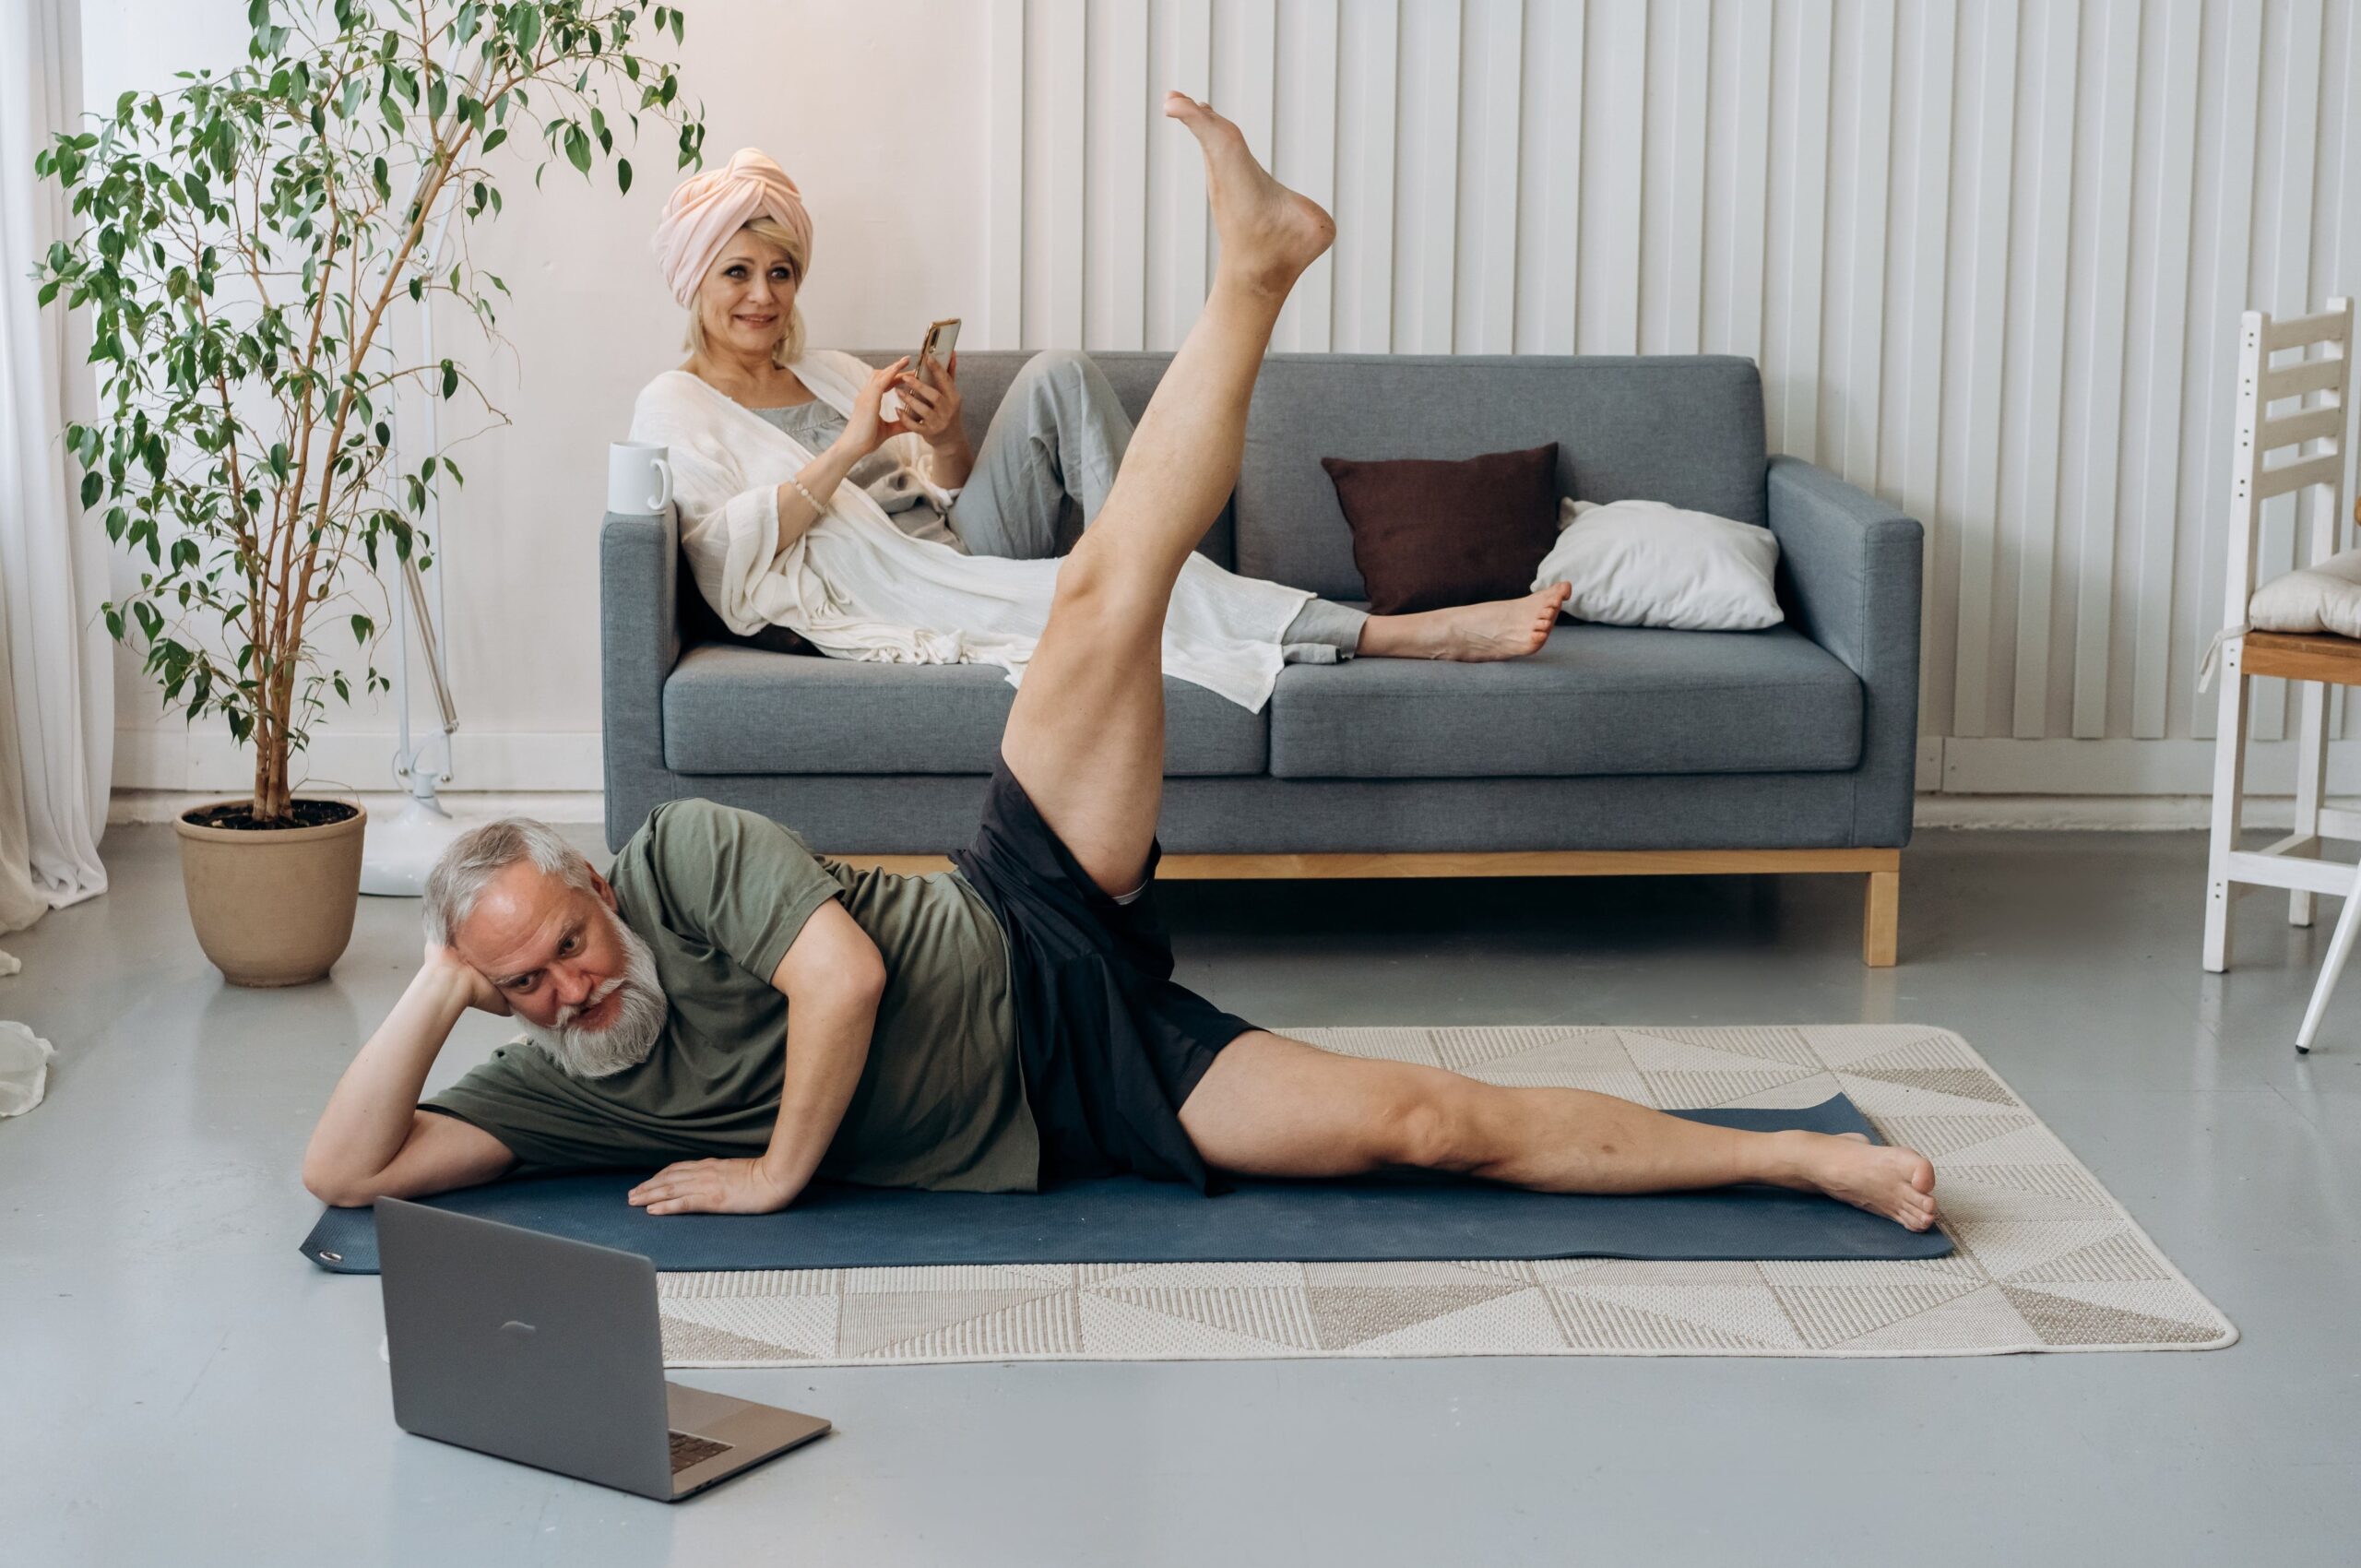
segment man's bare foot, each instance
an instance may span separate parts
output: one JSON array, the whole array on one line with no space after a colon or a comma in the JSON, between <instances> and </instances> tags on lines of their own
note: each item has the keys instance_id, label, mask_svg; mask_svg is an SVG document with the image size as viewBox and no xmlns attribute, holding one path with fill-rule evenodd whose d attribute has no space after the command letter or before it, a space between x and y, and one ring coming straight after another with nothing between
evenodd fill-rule
<instances>
[{"instance_id":1,"label":"man's bare foot","mask_svg":"<svg viewBox=\"0 0 2361 1568\"><path fill-rule=\"evenodd\" d=\"M1198 139L1204 154L1211 213L1220 242L1218 270L1260 291L1283 297L1298 277L1332 244L1336 231L1332 218L1320 205L1281 184L1256 160L1237 125L1213 112L1208 105L1174 89L1165 96L1164 114L1180 121Z\"/></svg>"},{"instance_id":2,"label":"man's bare foot","mask_svg":"<svg viewBox=\"0 0 2361 1568\"><path fill-rule=\"evenodd\" d=\"M1819 1192L1893 1220L1916 1232L1933 1225L1938 1209L1932 1194L1936 1178L1930 1161L1916 1151L1903 1146L1873 1145L1859 1134L1826 1134L1798 1131L1775 1135L1788 1145L1789 1169L1772 1181L1799 1190Z\"/></svg>"},{"instance_id":3,"label":"man's bare foot","mask_svg":"<svg viewBox=\"0 0 2361 1568\"><path fill-rule=\"evenodd\" d=\"M1495 661L1523 658L1541 649L1571 590L1569 584L1554 584L1522 598L1402 615L1373 617L1365 626L1358 652L1364 657L1419 658L1460 661Z\"/></svg>"}]
</instances>

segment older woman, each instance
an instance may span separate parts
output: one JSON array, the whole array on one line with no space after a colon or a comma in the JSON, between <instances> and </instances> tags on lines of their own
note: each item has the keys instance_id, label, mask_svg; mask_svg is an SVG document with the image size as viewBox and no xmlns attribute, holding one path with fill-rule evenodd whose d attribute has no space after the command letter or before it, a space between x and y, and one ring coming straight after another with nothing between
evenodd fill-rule
<instances>
[{"instance_id":1,"label":"older woman","mask_svg":"<svg viewBox=\"0 0 2361 1568\"><path fill-rule=\"evenodd\" d=\"M683 183L670 198L654 244L669 286L689 314L686 362L652 380L636 399L632 439L669 446L690 574L725 624L740 635L785 624L831 656L899 662L980 662L1003 666L1016 683L1046 623L1060 562L1050 558L1061 502L1071 494L1088 527L1106 499L1133 432L1104 375L1080 353L1043 352L1022 368L978 450L964 430L955 352L921 381L906 357L875 371L848 353L807 348L797 300L813 261L813 222L793 182L769 158L752 148ZM1366 656L1482 660L1518 658L1540 647L1568 590L1561 585L1520 599L1402 616L1376 616L1275 583L1240 576L1192 556L1173 594L1163 639L1163 669L1254 710L1266 701L1282 662Z\"/></svg>"}]
</instances>

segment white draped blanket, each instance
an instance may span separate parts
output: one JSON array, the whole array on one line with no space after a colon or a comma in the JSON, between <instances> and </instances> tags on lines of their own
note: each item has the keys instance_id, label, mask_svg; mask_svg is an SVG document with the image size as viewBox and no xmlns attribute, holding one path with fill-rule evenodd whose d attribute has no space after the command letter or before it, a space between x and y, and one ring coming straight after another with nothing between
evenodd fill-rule
<instances>
[{"instance_id":1,"label":"white draped blanket","mask_svg":"<svg viewBox=\"0 0 2361 1568\"><path fill-rule=\"evenodd\" d=\"M843 484L828 501L829 513L785 551L777 551L777 488L813 460L815 454L695 375L676 370L657 376L637 398L630 438L669 447L685 555L698 588L732 631L747 636L767 624L788 625L831 657L903 663L983 663L1003 667L1016 685L1045 626L1061 563L975 556L904 533L860 486ZM1284 659L1280 637L1311 593L1231 574L1192 554L1176 587L1163 637L1163 671L1256 711L1266 702ZM848 419L870 369L848 353L814 350L796 363L797 376ZM903 434L886 444L947 513L950 498L931 478L927 447L916 434Z\"/></svg>"}]
</instances>

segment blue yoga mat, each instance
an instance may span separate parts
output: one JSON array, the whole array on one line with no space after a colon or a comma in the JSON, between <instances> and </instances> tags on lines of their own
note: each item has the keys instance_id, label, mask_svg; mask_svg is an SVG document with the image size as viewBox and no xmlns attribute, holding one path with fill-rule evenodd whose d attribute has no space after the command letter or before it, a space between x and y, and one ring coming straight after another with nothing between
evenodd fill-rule
<instances>
[{"instance_id":1,"label":"blue yoga mat","mask_svg":"<svg viewBox=\"0 0 2361 1568\"><path fill-rule=\"evenodd\" d=\"M763 1216L650 1216L624 1201L641 1173L598 1172L504 1181L425 1199L433 1206L643 1254L666 1272L1024 1263L1307 1262L1598 1257L1663 1260L1905 1260L1948 1256L1953 1244L1940 1229L1919 1233L1833 1200L1762 1185L1648 1195L1549 1195L1475 1182L1421 1177L1309 1182L1241 1181L1235 1191L1208 1199L1188 1186L1126 1176L1073 1182L1033 1194L942 1194L818 1182L785 1212ZM379 1268L373 1210L329 1207L301 1245L305 1255L330 1272L369 1274ZM1842 1095L1806 1110L1720 1109L1673 1112L1696 1122L1762 1132L1789 1128L1877 1134Z\"/></svg>"}]
</instances>

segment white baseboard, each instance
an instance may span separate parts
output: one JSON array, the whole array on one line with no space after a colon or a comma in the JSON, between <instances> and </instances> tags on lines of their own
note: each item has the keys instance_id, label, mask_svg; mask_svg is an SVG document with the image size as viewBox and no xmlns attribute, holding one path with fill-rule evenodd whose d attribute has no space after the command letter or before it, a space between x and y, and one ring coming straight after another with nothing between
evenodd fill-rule
<instances>
[{"instance_id":1,"label":"white baseboard","mask_svg":"<svg viewBox=\"0 0 2361 1568\"><path fill-rule=\"evenodd\" d=\"M2111 740L1953 738L1940 740L1940 790L1945 796L1978 794L2091 796L2204 797L2212 793L2215 750L2212 739ZM2253 794L2292 793L2296 768L2295 741L2250 742L2248 755L2248 786ZM2331 742L2329 748L2329 786L2333 794L2361 794L2361 740ZM1927 787L1922 742L1921 789Z\"/></svg>"},{"instance_id":2,"label":"white baseboard","mask_svg":"<svg viewBox=\"0 0 2361 1568\"><path fill-rule=\"evenodd\" d=\"M603 795L593 790L536 793L473 791L445 792L439 797L445 810L460 820L487 820L508 815L527 815L557 826L603 825ZM111 795L107 820L110 825L170 824L189 807L238 794L239 790L184 791L115 789ZM358 800L374 818L398 813L409 803L406 794L322 790L338 799Z\"/></svg>"},{"instance_id":3,"label":"white baseboard","mask_svg":"<svg viewBox=\"0 0 2361 1568\"><path fill-rule=\"evenodd\" d=\"M1923 737L1917 746L1916 821L1920 827L2133 830L2202 828L2208 820L2213 750L2212 741L2035 740ZM453 814L484 817L516 813L567 826L602 821L600 738L598 732L462 731L454 736L454 784L442 794ZM110 823L169 822L190 803L243 793L252 783L251 754L231 745L226 734L125 727L119 730ZM374 813L399 809L406 797L386 788L397 739L391 731L322 732L308 754L307 777L317 792L361 799ZM2265 791L2293 780L2293 742L2254 742L2249 751L2249 783ZM2361 738L2330 747L2331 792L2361 808ZM2250 794L2247 820L2258 827L2285 826L2293 814L2289 797Z\"/></svg>"},{"instance_id":4,"label":"white baseboard","mask_svg":"<svg viewBox=\"0 0 2361 1568\"><path fill-rule=\"evenodd\" d=\"M603 790L600 731L488 731L461 729L452 738L452 783L446 790L568 794ZM118 727L113 782L117 790L232 793L252 788L253 752L233 743L224 729ZM391 769L399 739L394 731L321 731L295 762L296 773L324 792L389 791L399 788ZM433 731L419 730L413 740L423 744Z\"/></svg>"},{"instance_id":5,"label":"white baseboard","mask_svg":"<svg viewBox=\"0 0 2361 1568\"><path fill-rule=\"evenodd\" d=\"M2177 831L2206 829L2210 822L2210 796L2151 797L2111 795L1955 795L1921 792L1915 801L1914 820L1918 829L2011 829L2054 831ZM2284 830L2292 826L2293 802L2290 797L2260 798L2249 796L2243 821L2250 828ZM2350 809L2361 807L2361 797L2347 799L2331 798L2327 803Z\"/></svg>"},{"instance_id":6,"label":"white baseboard","mask_svg":"<svg viewBox=\"0 0 2361 1568\"><path fill-rule=\"evenodd\" d=\"M1923 791L1916 800L1915 821L1920 829L1977 829L2171 831L2204 828L2211 804L2207 797L2039 796L1946 796ZM458 818L482 820L515 814L561 826L602 826L604 798L597 791L538 792L468 791L443 794L444 807ZM110 800L109 824L157 824L172 822L186 808L222 797L222 791L192 792L118 790ZM2293 818L2291 800L2250 800L2246 821L2256 828L2285 828ZM408 797L390 793L338 794L361 801L374 815L399 812ZM2329 802L2361 811L2361 797Z\"/></svg>"}]
</instances>

